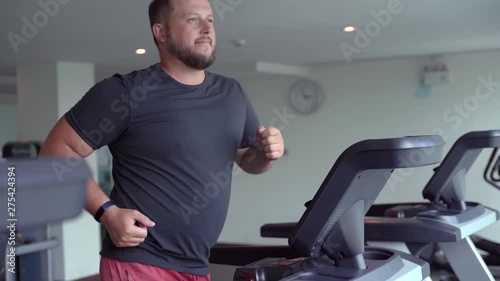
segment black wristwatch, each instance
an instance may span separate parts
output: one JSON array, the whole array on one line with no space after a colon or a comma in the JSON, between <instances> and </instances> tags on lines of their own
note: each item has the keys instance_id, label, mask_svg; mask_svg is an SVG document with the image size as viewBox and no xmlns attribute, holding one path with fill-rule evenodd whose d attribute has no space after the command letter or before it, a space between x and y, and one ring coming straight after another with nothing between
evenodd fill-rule
<instances>
[{"instance_id":1,"label":"black wristwatch","mask_svg":"<svg viewBox=\"0 0 500 281\"><path fill-rule=\"evenodd\" d=\"M105 203L99 208L94 216L94 219L98 222L100 222L100 219L101 217L108 208L114 205L116 205L114 201L112 200L110 200Z\"/></svg>"}]
</instances>

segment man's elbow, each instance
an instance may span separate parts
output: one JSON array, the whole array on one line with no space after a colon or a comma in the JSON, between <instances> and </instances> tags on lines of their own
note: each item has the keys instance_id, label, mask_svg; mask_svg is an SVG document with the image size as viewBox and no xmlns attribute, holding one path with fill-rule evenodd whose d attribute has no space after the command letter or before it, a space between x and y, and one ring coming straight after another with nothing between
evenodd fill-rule
<instances>
[{"instance_id":1,"label":"man's elbow","mask_svg":"<svg viewBox=\"0 0 500 281\"><path fill-rule=\"evenodd\" d=\"M263 174L269 171L272 165L263 165L260 163L258 164L254 162L247 162L243 161L239 166L243 171L247 173L252 175L256 175Z\"/></svg>"},{"instance_id":2,"label":"man's elbow","mask_svg":"<svg viewBox=\"0 0 500 281\"><path fill-rule=\"evenodd\" d=\"M248 167L242 166L240 166L241 170L242 170L246 173L252 175L258 175L264 173L265 171L258 170L256 169L252 169Z\"/></svg>"}]
</instances>

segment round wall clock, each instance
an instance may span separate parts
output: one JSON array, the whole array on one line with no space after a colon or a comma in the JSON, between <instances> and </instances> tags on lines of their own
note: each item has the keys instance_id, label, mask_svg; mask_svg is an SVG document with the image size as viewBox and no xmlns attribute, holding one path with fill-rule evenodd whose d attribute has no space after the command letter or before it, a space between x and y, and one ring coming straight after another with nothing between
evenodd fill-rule
<instances>
[{"instance_id":1,"label":"round wall clock","mask_svg":"<svg viewBox=\"0 0 500 281\"><path fill-rule=\"evenodd\" d=\"M320 85L316 81L306 79L302 79L293 84L290 90L289 95L290 103L294 110L300 113L305 114L311 113L317 110L321 105L323 103L324 95Z\"/></svg>"}]
</instances>

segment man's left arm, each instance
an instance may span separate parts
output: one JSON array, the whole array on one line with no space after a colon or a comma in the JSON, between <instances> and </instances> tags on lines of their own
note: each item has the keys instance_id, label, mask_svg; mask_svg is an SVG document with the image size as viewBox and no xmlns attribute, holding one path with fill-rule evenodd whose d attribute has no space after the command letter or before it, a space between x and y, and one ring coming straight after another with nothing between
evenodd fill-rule
<instances>
[{"instance_id":1,"label":"man's left arm","mask_svg":"<svg viewBox=\"0 0 500 281\"><path fill-rule=\"evenodd\" d=\"M253 145L247 148L239 149L236 158L236 162L241 169L250 174L261 174L267 172L273 165L274 161L282 157L284 153L284 141L281 133L279 129L273 127L265 128L262 126L257 127L257 137Z\"/></svg>"}]
</instances>

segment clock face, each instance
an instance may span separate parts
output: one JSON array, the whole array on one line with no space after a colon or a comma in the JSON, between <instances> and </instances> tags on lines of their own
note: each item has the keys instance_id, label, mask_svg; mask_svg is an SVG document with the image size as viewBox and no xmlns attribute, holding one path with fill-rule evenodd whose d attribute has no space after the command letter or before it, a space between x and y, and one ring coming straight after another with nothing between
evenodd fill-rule
<instances>
[{"instance_id":1,"label":"clock face","mask_svg":"<svg viewBox=\"0 0 500 281\"><path fill-rule=\"evenodd\" d=\"M290 92L290 101L293 108L300 113L311 113L317 110L321 105L323 101L323 93L321 88L319 84L313 81L309 80L300 80L293 85Z\"/></svg>"}]
</instances>

